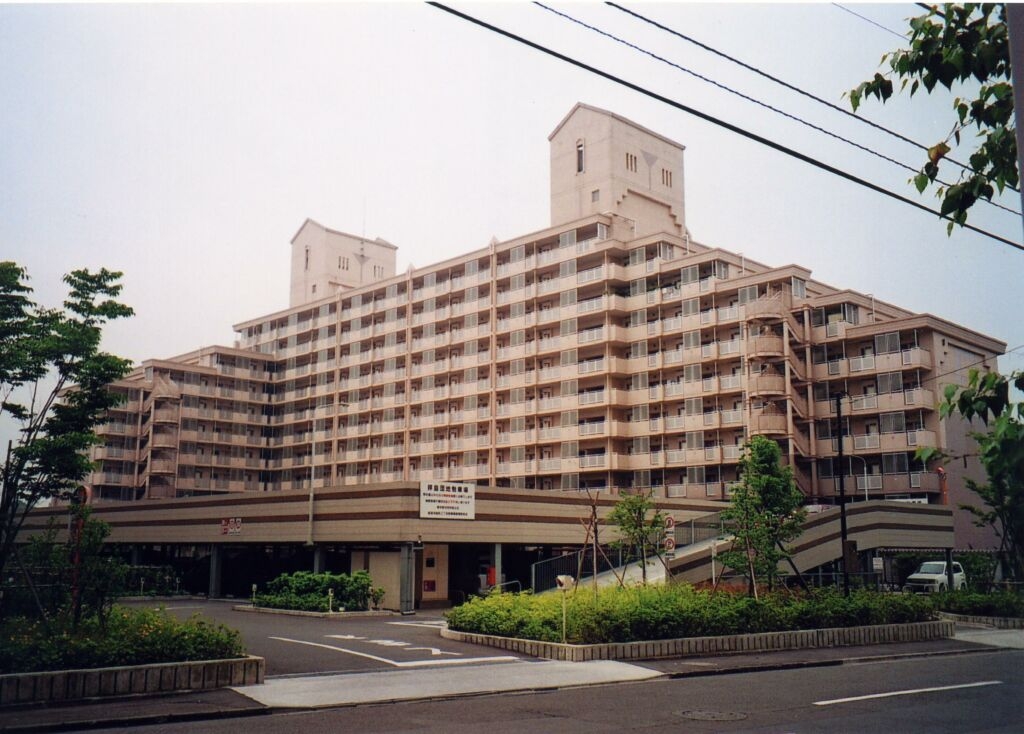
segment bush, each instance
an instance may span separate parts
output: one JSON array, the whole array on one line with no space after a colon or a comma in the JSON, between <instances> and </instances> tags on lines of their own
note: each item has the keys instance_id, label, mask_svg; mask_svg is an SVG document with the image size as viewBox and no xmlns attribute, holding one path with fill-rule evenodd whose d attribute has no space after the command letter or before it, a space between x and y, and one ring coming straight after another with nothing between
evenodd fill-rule
<instances>
[{"instance_id":1,"label":"bush","mask_svg":"<svg viewBox=\"0 0 1024 734\"><path fill-rule=\"evenodd\" d=\"M567 642L589 644L677 638L924 621L933 618L933 609L928 597L858 591L846 597L834 590L817 590L806 595L770 594L759 600L733 593L701 591L685 585L608 588L595 593L587 589L569 593L567 597ZM494 594L473 599L447 614L449 627L455 630L554 642L561 641L562 600L558 594L533 595L527 592L519 594Z\"/></svg>"},{"instance_id":2,"label":"bush","mask_svg":"<svg viewBox=\"0 0 1024 734\"><path fill-rule=\"evenodd\" d=\"M231 658L240 657L244 652L238 632L219 624L210 623L195 615L184 622L173 617L162 610L130 609L116 606L109 615L104 629L94 617L84 621L75 630L69 625L53 623L48 627L39 620L11 619L0 628L0 635L7 641L0 648L0 673L26 672Z\"/></svg>"},{"instance_id":3,"label":"bush","mask_svg":"<svg viewBox=\"0 0 1024 734\"><path fill-rule=\"evenodd\" d=\"M279 576L267 583L267 592L256 595L256 605L273 608L324 612L328 612L329 591L333 589L334 595L333 609L367 610L372 591L372 579L366 571L359 571L353 574L315 573L302 571Z\"/></svg>"},{"instance_id":4,"label":"bush","mask_svg":"<svg viewBox=\"0 0 1024 734\"><path fill-rule=\"evenodd\" d=\"M987 594L968 591L960 592L944 592L932 595L936 609L956 614L982 616L1005 617L1024 617L1024 598L1011 591L1003 591Z\"/></svg>"}]
</instances>

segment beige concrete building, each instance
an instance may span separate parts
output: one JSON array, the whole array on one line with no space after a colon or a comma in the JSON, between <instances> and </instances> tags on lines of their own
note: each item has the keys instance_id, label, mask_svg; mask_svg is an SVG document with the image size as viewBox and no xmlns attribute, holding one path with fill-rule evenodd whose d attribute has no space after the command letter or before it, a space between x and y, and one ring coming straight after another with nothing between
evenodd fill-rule
<instances>
[{"instance_id":1,"label":"beige concrete building","mask_svg":"<svg viewBox=\"0 0 1024 734\"><path fill-rule=\"evenodd\" d=\"M551 227L397 275L394 244L343 234L307 220L293 239L290 308L238 324L234 347L208 347L170 360L148 360L116 386L128 399L102 428L91 485L97 503L237 493L343 488L383 482L458 481L496 488L550 490L653 488L658 497L727 500L745 440L759 434L778 440L809 503L831 504L840 471L853 498L941 503L939 475L913 458L918 446L954 446L964 428L941 420L936 405L944 384L964 380L967 366L992 369L1005 344L956 324L816 281L803 265L762 263L693 239L684 225L683 146L609 112L578 104L551 134ZM963 491L960 463L950 467L949 493ZM845 392L842 427L835 418L835 395ZM836 461L840 434L845 439L843 467Z\"/></svg>"}]
</instances>

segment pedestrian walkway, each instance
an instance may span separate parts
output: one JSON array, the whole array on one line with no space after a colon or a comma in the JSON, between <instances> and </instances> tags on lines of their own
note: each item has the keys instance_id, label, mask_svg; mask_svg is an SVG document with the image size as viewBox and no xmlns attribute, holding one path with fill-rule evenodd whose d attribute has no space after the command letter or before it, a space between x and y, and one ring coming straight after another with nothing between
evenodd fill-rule
<instances>
[{"instance_id":1,"label":"pedestrian walkway","mask_svg":"<svg viewBox=\"0 0 1024 734\"><path fill-rule=\"evenodd\" d=\"M956 640L1003 648L1024 649L1024 629L997 629L982 627L969 627L958 624L955 636Z\"/></svg>"},{"instance_id":2,"label":"pedestrian walkway","mask_svg":"<svg viewBox=\"0 0 1024 734\"><path fill-rule=\"evenodd\" d=\"M613 661L594 661L582 664L550 661L538 661L446 669L443 675L412 670L407 670L269 680L263 684L233 689L264 705L276 708L312 708L465 696L499 692L505 693L644 680L661 676L660 672L639 666Z\"/></svg>"}]
</instances>

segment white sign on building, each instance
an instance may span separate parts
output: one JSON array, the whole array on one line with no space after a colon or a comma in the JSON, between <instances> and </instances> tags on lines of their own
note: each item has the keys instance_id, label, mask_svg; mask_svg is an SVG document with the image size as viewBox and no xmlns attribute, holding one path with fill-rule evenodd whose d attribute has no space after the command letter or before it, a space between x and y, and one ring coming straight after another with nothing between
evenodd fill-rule
<instances>
[{"instance_id":1,"label":"white sign on building","mask_svg":"<svg viewBox=\"0 0 1024 734\"><path fill-rule=\"evenodd\" d=\"M420 498L420 519L427 519L471 520L475 519L475 484L435 481L421 481Z\"/></svg>"}]
</instances>

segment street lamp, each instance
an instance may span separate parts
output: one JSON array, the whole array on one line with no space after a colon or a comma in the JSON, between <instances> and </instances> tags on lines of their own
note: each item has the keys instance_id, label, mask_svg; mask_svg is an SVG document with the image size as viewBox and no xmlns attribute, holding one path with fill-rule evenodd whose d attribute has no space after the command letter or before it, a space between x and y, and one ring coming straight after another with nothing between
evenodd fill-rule
<instances>
[{"instance_id":1,"label":"street lamp","mask_svg":"<svg viewBox=\"0 0 1024 734\"><path fill-rule=\"evenodd\" d=\"M868 465L866 459L862 456L851 454L849 458L853 459L857 459L861 461L864 466L864 485L865 501L869 501L868 488Z\"/></svg>"},{"instance_id":2,"label":"street lamp","mask_svg":"<svg viewBox=\"0 0 1024 734\"><path fill-rule=\"evenodd\" d=\"M850 591L848 566L846 557L848 532L846 512L845 475L843 464L843 427L841 403L842 397L848 397L848 393L841 391L834 395L838 426L839 493L841 532L841 558L843 581L844 596L849 596Z\"/></svg>"}]
</instances>

